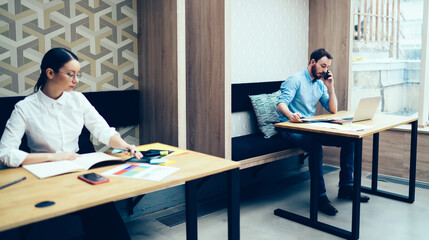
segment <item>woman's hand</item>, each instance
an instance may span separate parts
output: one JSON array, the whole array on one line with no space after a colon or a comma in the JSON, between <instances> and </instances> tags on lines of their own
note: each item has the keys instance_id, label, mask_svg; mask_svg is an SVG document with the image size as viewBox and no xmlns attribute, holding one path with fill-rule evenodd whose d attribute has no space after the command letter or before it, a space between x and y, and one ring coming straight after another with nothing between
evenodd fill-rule
<instances>
[{"instance_id":1,"label":"woman's hand","mask_svg":"<svg viewBox=\"0 0 429 240\"><path fill-rule=\"evenodd\" d=\"M131 155L135 155L133 156L137 158L137 159L141 159L143 156L143 154L139 151L137 149L135 145L128 144L126 147L130 151Z\"/></svg>"},{"instance_id":2,"label":"woman's hand","mask_svg":"<svg viewBox=\"0 0 429 240\"><path fill-rule=\"evenodd\" d=\"M20 164L23 165L32 164L46 162L55 161L70 160L74 160L81 155L77 154L79 153L67 152L61 152L57 153L29 153L22 163Z\"/></svg>"},{"instance_id":3,"label":"woman's hand","mask_svg":"<svg viewBox=\"0 0 429 240\"><path fill-rule=\"evenodd\" d=\"M135 145L129 144L122 139L118 134L116 134L112 136L109 141L109 146L113 148L122 148L127 149L130 151L131 155L137 158L137 159L141 159L143 156L143 154L139 151L137 149Z\"/></svg>"}]
</instances>

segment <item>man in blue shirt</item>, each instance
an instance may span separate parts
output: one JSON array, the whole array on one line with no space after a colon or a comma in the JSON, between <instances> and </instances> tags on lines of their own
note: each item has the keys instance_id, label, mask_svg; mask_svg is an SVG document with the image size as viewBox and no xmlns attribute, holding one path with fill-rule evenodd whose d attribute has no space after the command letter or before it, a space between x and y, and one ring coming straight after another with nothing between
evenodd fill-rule
<instances>
[{"instance_id":1,"label":"man in blue shirt","mask_svg":"<svg viewBox=\"0 0 429 240\"><path fill-rule=\"evenodd\" d=\"M311 54L309 63L307 68L289 77L281 86L281 94L277 104L277 108L280 113L280 121L302 122L301 118L305 118L314 116L317 102L320 102L323 107L328 111L332 113L337 113L337 98L335 93L333 73L329 71L327 78L322 77L327 73L333 58L325 49L317 49ZM323 161L323 152L322 145L341 147L340 160L340 174L338 198L347 199L352 199L352 195L354 146L353 142L347 142L339 140L335 137L327 136L321 139L311 136L284 131L281 133L282 137L309 153L309 167L311 178L318 178L319 182L319 189L318 210L328 215L335 215L338 211L327 198L322 169ZM368 202L370 198L361 194L361 202ZM315 167L317 163L319 166L319 171L315 173Z\"/></svg>"}]
</instances>

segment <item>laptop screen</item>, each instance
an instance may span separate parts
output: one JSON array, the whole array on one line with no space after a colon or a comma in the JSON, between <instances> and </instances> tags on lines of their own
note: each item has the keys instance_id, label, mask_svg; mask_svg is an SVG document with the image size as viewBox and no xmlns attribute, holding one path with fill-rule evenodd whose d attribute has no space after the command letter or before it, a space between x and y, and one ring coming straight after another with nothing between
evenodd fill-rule
<instances>
[{"instance_id":1,"label":"laptop screen","mask_svg":"<svg viewBox=\"0 0 429 240\"><path fill-rule=\"evenodd\" d=\"M353 118L352 122L367 120L372 119L374 116L376 112L381 100L381 96L376 96L378 97L363 98L361 99L355 112Z\"/></svg>"}]
</instances>

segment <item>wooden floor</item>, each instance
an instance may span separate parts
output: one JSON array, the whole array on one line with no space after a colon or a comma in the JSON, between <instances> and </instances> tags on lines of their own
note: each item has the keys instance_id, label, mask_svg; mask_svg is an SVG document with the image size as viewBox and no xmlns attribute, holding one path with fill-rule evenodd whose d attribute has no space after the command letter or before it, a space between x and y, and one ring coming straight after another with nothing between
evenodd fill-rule
<instances>
[{"instance_id":1,"label":"wooden floor","mask_svg":"<svg viewBox=\"0 0 429 240\"><path fill-rule=\"evenodd\" d=\"M408 178L409 173L410 133L405 131L394 131L387 131L380 133L379 146L379 173L394 176ZM429 182L429 134L418 134L417 159L417 180L427 182ZM371 171L372 159L372 136L364 138L363 145L363 171ZM332 165L339 166L339 158L340 152L338 148L332 147L325 147L324 158L324 163Z\"/></svg>"}]
</instances>

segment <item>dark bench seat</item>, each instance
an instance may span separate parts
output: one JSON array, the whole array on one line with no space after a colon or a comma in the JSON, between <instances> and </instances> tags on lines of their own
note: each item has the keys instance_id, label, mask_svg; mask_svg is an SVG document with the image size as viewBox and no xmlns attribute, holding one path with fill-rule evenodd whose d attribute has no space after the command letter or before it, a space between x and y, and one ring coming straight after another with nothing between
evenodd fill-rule
<instances>
[{"instance_id":1,"label":"dark bench seat","mask_svg":"<svg viewBox=\"0 0 429 240\"><path fill-rule=\"evenodd\" d=\"M258 132L232 138L232 160L236 161L240 161L240 168L243 169L260 165L298 155L304 155L303 151L286 143L286 141L278 134L268 139L265 139L262 133ZM253 95L272 93L280 89L280 86L283 81L277 81L275 82L252 83L236 84L232 84L232 112L238 112L249 111L254 115L252 105L248 96Z\"/></svg>"},{"instance_id":2,"label":"dark bench seat","mask_svg":"<svg viewBox=\"0 0 429 240\"><path fill-rule=\"evenodd\" d=\"M301 150L289 145L280 135L276 135L269 139L265 139L262 134L258 133L254 133L256 134L251 134L232 138L232 159L235 161L240 161L241 169L247 168L275 161L289 157L295 156L304 153Z\"/></svg>"}]
</instances>

